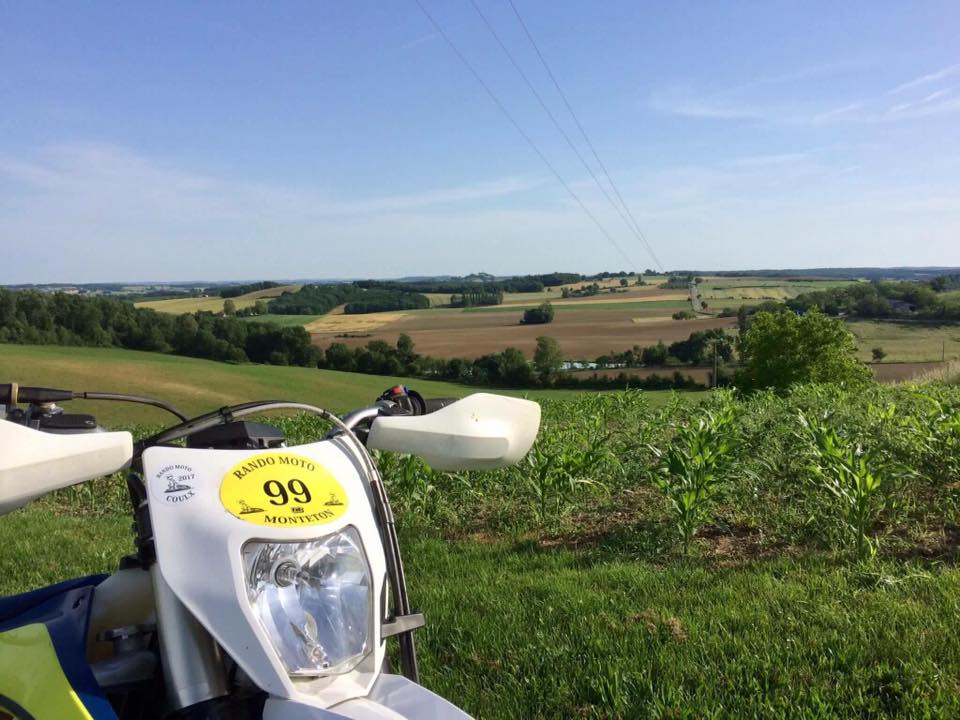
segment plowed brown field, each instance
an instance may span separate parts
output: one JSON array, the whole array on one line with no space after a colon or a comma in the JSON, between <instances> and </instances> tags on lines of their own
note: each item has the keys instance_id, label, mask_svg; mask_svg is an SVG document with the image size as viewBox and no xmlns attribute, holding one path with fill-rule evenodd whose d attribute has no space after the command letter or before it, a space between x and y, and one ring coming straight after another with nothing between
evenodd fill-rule
<instances>
[{"instance_id":1,"label":"plowed brown field","mask_svg":"<svg viewBox=\"0 0 960 720\"><path fill-rule=\"evenodd\" d=\"M668 343L687 338L693 331L711 328L733 328L736 324L736 318L711 318L683 321L674 321L663 317L662 310L650 317L635 308L618 309L572 310L556 307L554 322L544 325L520 325L522 311L468 312L441 310L428 310L411 312L368 331L352 333L353 337L338 337L344 330L312 333L315 344L325 347L332 342L342 342L350 346L364 345L372 339L381 339L393 345L401 333L407 333L414 341L418 353L438 357L458 357L471 358L513 347L523 350L528 357L532 356L538 336L547 335L558 340L566 358L593 358L611 350L621 351L636 345L645 346L655 344L660 340Z\"/></svg>"}]
</instances>

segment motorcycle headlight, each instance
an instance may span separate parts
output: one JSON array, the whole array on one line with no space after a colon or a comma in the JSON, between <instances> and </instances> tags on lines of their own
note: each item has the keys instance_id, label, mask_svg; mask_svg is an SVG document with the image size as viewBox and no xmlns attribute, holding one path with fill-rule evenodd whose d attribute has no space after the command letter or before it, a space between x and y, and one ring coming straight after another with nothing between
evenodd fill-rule
<instances>
[{"instance_id":1,"label":"motorcycle headlight","mask_svg":"<svg viewBox=\"0 0 960 720\"><path fill-rule=\"evenodd\" d=\"M340 532L317 540L290 543L248 542L242 550L247 580L248 600L290 675L307 676L348 673L370 652L373 640L373 596L371 576L357 529L349 527Z\"/></svg>"}]
</instances>

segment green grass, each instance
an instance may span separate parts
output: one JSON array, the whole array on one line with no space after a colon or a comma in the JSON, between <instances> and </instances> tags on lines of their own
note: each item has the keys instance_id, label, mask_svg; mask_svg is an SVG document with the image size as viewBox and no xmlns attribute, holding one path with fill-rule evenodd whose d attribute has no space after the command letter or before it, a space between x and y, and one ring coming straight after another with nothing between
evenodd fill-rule
<instances>
[{"instance_id":1,"label":"green grass","mask_svg":"<svg viewBox=\"0 0 960 720\"><path fill-rule=\"evenodd\" d=\"M702 563L679 563L670 567L593 552L539 549L531 544L448 542L420 538L405 545L412 601L425 612L429 624L420 637L423 683L482 718L712 718L955 717L960 711L956 680L960 671L960 628L956 621L960 573L953 568L930 571L908 566L846 568L824 558L780 559L728 568Z\"/></svg>"},{"instance_id":2,"label":"green grass","mask_svg":"<svg viewBox=\"0 0 960 720\"><path fill-rule=\"evenodd\" d=\"M453 542L405 533L404 550L412 601L429 619L418 637L423 684L484 719L580 718L947 718L960 714L960 626L957 622L960 571L952 567L927 568L906 564L845 567L829 557L805 556L752 562L729 567L697 560L665 566L612 552L544 549L529 541ZM14 593L82 574L110 571L130 548L128 517L118 514L86 516L56 515L41 502L0 519L0 593Z\"/></svg>"},{"instance_id":3,"label":"green grass","mask_svg":"<svg viewBox=\"0 0 960 720\"><path fill-rule=\"evenodd\" d=\"M0 344L0 382L14 381L24 385L52 386L80 390L120 392L147 395L168 401L187 413L198 413L230 404L260 399L296 400L319 405L340 412L370 404L387 388L396 384L409 384L427 397L461 397L485 389L451 383L305 368L248 364L236 365L164 354L100 348L10 345ZM72 412L92 412L105 424L166 422L171 416L156 409L124 403L72 401L69 406ZM526 391L495 389L497 393L535 398L571 398L581 393L576 390L534 390ZM664 404L671 395L666 391L648 392L652 404Z\"/></svg>"},{"instance_id":4,"label":"green grass","mask_svg":"<svg viewBox=\"0 0 960 720\"><path fill-rule=\"evenodd\" d=\"M858 357L863 360L870 360L872 347L881 347L887 354L883 362L919 362L947 360L960 359L960 325L939 325L922 323L867 321L853 321L847 323L847 327L853 332L857 339Z\"/></svg>"},{"instance_id":5,"label":"green grass","mask_svg":"<svg viewBox=\"0 0 960 720\"><path fill-rule=\"evenodd\" d=\"M264 322L276 324L282 326L303 326L320 318L323 315L291 315L265 314L256 316L246 316L238 319L251 322Z\"/></svg>"}]
</instances>

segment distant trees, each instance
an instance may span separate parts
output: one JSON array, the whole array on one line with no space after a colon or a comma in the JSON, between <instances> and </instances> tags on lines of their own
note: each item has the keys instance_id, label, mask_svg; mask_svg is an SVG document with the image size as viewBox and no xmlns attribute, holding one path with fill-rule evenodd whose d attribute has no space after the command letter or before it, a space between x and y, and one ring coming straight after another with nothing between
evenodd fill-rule
<instances>
[{"instance_id":1,"label":"distant trees","mask_svg":"<svg viewBox=\"0 0 960 720\"><path fill-rule=\"evenodd\" d=\"M366 289L379 289L417 293L460 294L477 292L484 293L500 293L507 292L518 293L541 292L547 287L580 281L584 276L574 273L553 273L511 277L498 279L491 275L484 273L475 274L464 277L415 281L364 280L353 283L358 287Z\"/></svg>"},{"instance_id":2,"label":"distant trees","mask_svg":"<svg viewBox=\"0 0 960 720\"><path fill-rule=\"evenodd\" d=\"M787 306L797 312L805 312L815 306L827 315L872 318L890 318L905 317L935 320L960 320L960 298L945 296L935 290L940 287L949 287L949 275L927 283L913 282L885 282L855 283L839 287L803 294L786 301Z\"/></svg>"},{"instance_id":3,"label":"distant trees","mask_svg":"<svg viewBox=\"0 0 960 720\"><path fill-rule=\"evenodd\" d=\"M539 336L536 340L536 347L533 358L534 367L543 383L548 384L556 373L561 369L563 361L562 351L558 341L554 338L546 336Z\"/></svg>"},{"instance_id":4,"label":"distant trees","mask_svg":"<svg viewBox=\"0 0 960 720\"><path fill-rule=\"evenodd\" d=\"M887 353L880 347L874 347L871 351L873 361L878 362L882 361L886 357Z\"/></svg>"},{"instance_id":5,"label":"distant trees","mask_svg":"<svg viewBox=\"0 0 960 720\"><path fill-rule=\"evenodd\" d=\"M401 290L389 290L378 288L367 289L356 284L340 284L336 285L306 285L294 293L284 293L279 297L270 301L268 308L271 313L290 315L308 315L325 314L341 304L345 305L344 312L348 314L357 314L396 310L429 308L430 304L429 300L425 295Z\"/></svg>"},{"instance_id":6,"label":"distant trees","mask_svg":"<svg viewBox=\"0 0 960 720\"><path fill-rule=\"evenodd\" d=\"M129 302L112 298L43 293L31 290L15 291L0 289L0 343L107 346L167 353L232 362L247 362L315 366L320 353L311 343L310 335L301 327L280 327L276 325L243 321L230 317L217 317L208 312L176 316L136 307Z\"/></svg>"},{"instance_id":7,"label":"distant trees","mask_svg":"<svg viewBox=\"0 0 960 720\"><path fill-rule=\"evenodd\" d=\"M582 285L577 288L566 287L562 288L561 293L562 297L565 298L586 297L598 295L601 291L600 285L595 282L588 285Z\"/></svg>"},{"instance_id":8,"label":"distant trees","mask_svg":"<svg viewBox=\"0 0 960 720\"><path fill-rule=\"evenodd\" d=\"M719 360L727 362L733 358L733 339L721 329L710 329L691 333L687 340L672 343L669 347L669 354L682 362L693 364L705 364L712 361L715 351Z\"/></svg>"},{"instance_id":9,"label":"distant trees","mask_svg":"<svg viewBox=\"0 0 960 720\"><path fill-rule=\"evenodd\" d=\"M225 316L232 316L236 315L237 311L236 303L231 299L226 299L223 304L223 312Z\"/></svg>"},{"instance_id":10,"label":"distant trees","mask_svg":"<svg viewBox=\"0 0 960 720\"><path fill-rule=\"evenodd\" d=\"M655 346L651 346L644 348L641 354L641 360L644 365L659 366L665 365L670 352L661 339Z\"/></svg>"},{"instance_id":11,"label":"distant trees","mask_svg":"<svg viewBox=\"0 0 960 720\"><path fill-rule=\"evenodd\" d=\"M687 289L693 280L693 276L687 275L672 275L665 281L658 286L665 289Z\"/></svg>"},{"instance_id":12,"label":"distant trees","mask_svg":"<svg viewBox=\"0 0 960 720\"><path fill-rule=\"evenodd\" d=\"M450 307L461 307L490 306L502 304L504 294L502 290L488 290L481 288L482 289L464 290L463 292L452 294L449 301Z\"/></svg>"},{"instance_id":13,"label":"distant trees","mask_svg":"<svg viewBox=\"0 0 960 720\"><path fill-rule=\"evenodd\" d=\"M545 301L538 306L525 310L520 324L544 324L552 322L554 318L554 310L552 305L549 301Z\"/></svg>"},{"instance_id":14,"label":"distant trees","mask_svg":"<svg viewBox=\"0 0 960 720\"><path fill-rule=\"evenodd\" d=\"M360 297L347 303L344 307L344 314L363 314L367 313L414 309L425 309L430 307L430 301L426 296L418 293L368 290Z\"/></svg>"},{"instance_id":15,"label":"distant trees","mask_svg":"<svg viewBox=\"0 0 960 720\"><path fill-rule=\"evenodd\" d=\"M215 292L224 298L231 298L257 291L279 287L280 283L269 281L262 281L262 282L208 289L211 294Z\"/></svg>"},{"instance_id":16,"label":"distant trees","mask_svg":"<svg viewBox=\"0 0 960 720\"><path fill-rule=\"evenodd\" d=\"M743 368L737 375L737 385L748 390L767 388L782 390L796 383L809 382L838 383L856 385L868 382L871 376L869 369L854 357L856 348L854 338L841 321L829 318L814 308L801 316L789 311L759 313L752 317L749 327L740 339L740 355Z\"/></svg>"}]
</instances>

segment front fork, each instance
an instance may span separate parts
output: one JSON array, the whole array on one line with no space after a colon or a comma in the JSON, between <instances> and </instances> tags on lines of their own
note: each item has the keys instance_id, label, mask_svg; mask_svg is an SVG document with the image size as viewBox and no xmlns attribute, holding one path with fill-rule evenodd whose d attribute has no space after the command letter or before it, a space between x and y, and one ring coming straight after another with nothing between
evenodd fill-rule
<instances>
[{"instance_id":1,"label":"front fork","mask_svg":"<svg viewBox=\"0 0 960 720\"><path fill-rule=\"evenodd\" d=\"M218 646L210 634L176 596L163 577L158 564L154 563L150 569L154 592L158 636L163 672L170 710L175 711L228 694L227 680L222 657Z\"/></svg>"}]
</instances>

